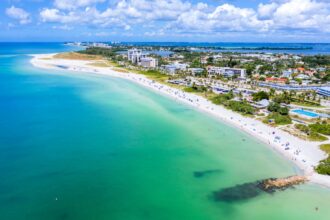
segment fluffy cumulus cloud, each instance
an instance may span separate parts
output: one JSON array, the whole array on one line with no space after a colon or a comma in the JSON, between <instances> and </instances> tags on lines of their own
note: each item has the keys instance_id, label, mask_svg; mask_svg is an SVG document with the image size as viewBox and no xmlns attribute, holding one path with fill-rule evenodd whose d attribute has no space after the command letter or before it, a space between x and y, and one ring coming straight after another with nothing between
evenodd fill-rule
<instances>
[{"instance_id":1,"label":"fluffy cumulus cloud","mask_svg":"<svg viewBox=\"0 0 330 220\"><path fill-rule=\"evenodd\" d=\"M22 8L18 8L14 6L10 6L12 7L6 9L6 15L10 17L11 18L18 20L20 24L26 24L31 22L30 14L23 9Z\"/></svg>"},{"instance_id":2,"label":"fluffy cumulus cloud","mask_svg":"<svg viewBox=\"0 0 330 220\"><path fill-rule=\"evenodd\" d=\"M209 5L205 2L193 3L186 0L119 0L115 1L97 0L55 0L52 8L43 8L40 13L41 20L44 22L57 22L62 24L89 25L106 28L117 27L129 30L133 27L154 26L151 30L147 30L148 35L157 33L157 29L161 29L161 35L166 35L166 32L171 33L213 33L236 32L265 33L271 33L287 31L301 31L330 32L330 2L326 0L271 0L267 3L260 3L257 8L249 8L239 7L232 4ZM103 10L99 10L98 3L103 3ZM25 20L29 17L27 13Z\"/></svg>"}]
</instances>

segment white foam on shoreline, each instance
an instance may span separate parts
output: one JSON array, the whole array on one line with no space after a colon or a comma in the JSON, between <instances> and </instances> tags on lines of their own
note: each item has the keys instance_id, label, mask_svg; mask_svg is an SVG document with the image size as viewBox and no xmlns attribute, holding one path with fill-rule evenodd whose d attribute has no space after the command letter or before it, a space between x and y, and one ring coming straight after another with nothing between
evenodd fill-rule
<instances>
[{"instance_id":1,"label":"white foam on shoreline","mask_svg":"<svg viewBox=\"0 0 330 220\"><path fill-rule=\"evenodd\" d=\"M302 140L279 129L266 125L258 120L246 117L214 104L202 97L194 94L184 92L180 90L153 81L147 78L143 75L132 73L121 73L110 68L100 67L96 67L88 65L96 61L69 60L61 59L48 59L53 57L54 54L40 54L38 55L32 55L31 63L35 66L40 68L64 70L90 73L110 76L123 78L129 80L158 92L159 93L170 97L176 100L187 104L194 107L199 110L207 113L227 123L229 123L257 138L274 149L286 158L296 164L309 179L313 183L319 184L323 186L330 187L330 177L318 174L314 171L314 167L327 155L319 149L320 142L310 142ZM288 144L289 150L285 150L287 144Z\"/></svg>"}]
</instances>

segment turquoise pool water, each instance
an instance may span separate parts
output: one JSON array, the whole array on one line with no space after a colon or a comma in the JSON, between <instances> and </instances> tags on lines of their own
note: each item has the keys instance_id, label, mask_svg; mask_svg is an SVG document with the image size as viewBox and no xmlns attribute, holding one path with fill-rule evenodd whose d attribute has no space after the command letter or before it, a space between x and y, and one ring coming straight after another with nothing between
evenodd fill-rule
<instances>
[{"instance_id":1,"label":"turquoise pool water","mask_svg":"<svg viewBox=\"0 0 330 220\"><path fill-rule=\"evenodd\" d=\"M297 114L313 118L316 118L320 116L320 115L314 112L308 111L301 109L295 109L293 110L292 111L292 112Z\"/></svg>"}]
</instances>

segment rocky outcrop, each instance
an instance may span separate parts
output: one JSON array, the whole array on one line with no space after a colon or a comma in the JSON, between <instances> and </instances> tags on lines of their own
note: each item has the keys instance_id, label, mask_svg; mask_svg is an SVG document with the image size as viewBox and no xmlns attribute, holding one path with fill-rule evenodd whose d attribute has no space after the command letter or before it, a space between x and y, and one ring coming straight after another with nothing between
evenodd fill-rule
<instances>
[{"instance_id":1,"label":"rocky outcrop","mask_svg":"<svg viewBox=\"0 0 330 220\"><path fill-rule=\"evenodd\" d=\"M303 176L292 176L284 178L271 178L257 181L248 183L240 184L230 187L221 189L217 191L213 192L213 199L216 201L229 202L233 202L250 199L256 197L261 194L266 193L272 194L279 190L281 191L295 186L306 182L308 179Z\"/></svg>"},{"instance_id":2,"label":"rocky outcrop","mask_svg":"<svg viewBox=\"0 0 330 220\"><path fill-rule=\"evenodd\" d=\"M272 178L261 181L260 184L261 189L267 192L273 192L273 191L285 189L289 187L305 183L307 180L307 178L303 176L289 176L291 177L281 178Z\"/></svg>"}]
</instances>

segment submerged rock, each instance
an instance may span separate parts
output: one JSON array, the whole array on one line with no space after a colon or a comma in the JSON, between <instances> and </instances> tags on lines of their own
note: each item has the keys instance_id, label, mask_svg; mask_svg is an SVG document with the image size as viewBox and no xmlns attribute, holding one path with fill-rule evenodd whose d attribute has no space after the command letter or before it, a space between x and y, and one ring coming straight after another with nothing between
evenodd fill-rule
<instances>
[{"instance_id":1,"label":"submerged rock","mask_svg":"<svg viewBox=\"0 0 330 220\"><path fill-rule=\"evenodd\" d=\"M226 188L213 192L213 198L215 201L232 202L250 199L255 197L263 193L274 193L279 190L284 190L292 187L299 184L305 183L308 179L306 177L298 176L291 176L284 178L271 178L253 182L249 183L239 184L235 186Z\"/></svg>"},{"instance_id":2,"label":"submerged rock","mask_svg":"<svg viewBox=\"0 0 330 220\"><path fill-rule=\"evenodd\" d=\"M258 182L253 182L251 183L247 183L241 184L231 187L225 188L215 192L213 192L213 197L215 201L232 202L253 198L259 195L259 194L263 192L258 186L257 188Z\"/></svg>"}]
</instances>

